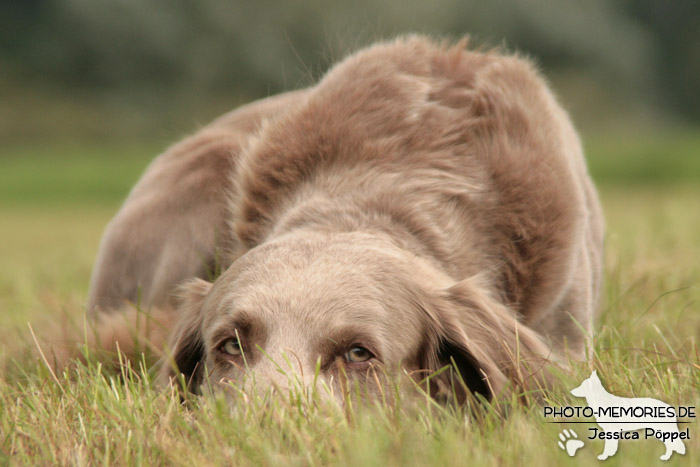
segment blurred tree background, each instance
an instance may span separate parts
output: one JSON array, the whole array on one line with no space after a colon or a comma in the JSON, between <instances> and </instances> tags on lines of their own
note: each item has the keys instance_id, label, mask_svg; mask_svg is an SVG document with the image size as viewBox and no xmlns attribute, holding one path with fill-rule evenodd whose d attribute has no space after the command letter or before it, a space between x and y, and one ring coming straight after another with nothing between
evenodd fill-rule
<instances>
[{"instance_id":1,"label":"blurred tree background","mask_svg":"<svg viewBox=\"0 0 700 467\"><path fill-rule=\"evenodd\" d=\"M580 126L588 127L664 125L700 120L700 3L696 0L557 0L493 0L489 1L441 0L358 0L351 2L312 0L290 2L227 0L0 0L0 134L5 143L50 139L172 139L242 102L313 83L333 61L369 42L407 32L420 32L453 39L469 33L476 45L504 46L535 58Z\"/></svg>"}]
</instances>

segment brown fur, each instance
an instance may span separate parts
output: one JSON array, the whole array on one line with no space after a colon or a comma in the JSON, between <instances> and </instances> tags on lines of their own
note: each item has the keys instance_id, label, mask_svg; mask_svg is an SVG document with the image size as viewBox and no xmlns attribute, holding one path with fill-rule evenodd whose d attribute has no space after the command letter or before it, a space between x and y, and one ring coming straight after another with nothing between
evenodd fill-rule
<instances>
[{"instance_id":1,"label":"brown fur","mask_svg":"<svg viewBox=\"0 0 700 467\"><path fill-rule=\"evenodd\" d=\"M97 319L140 297L143 307L177 307L166 321L174 325L170 340L171 357L163 366L164 378L182 370L194 389L208 377L211 381L239 380L252 371L264 387L286 384L264 353L276 359L283 352L294 354L294 371L310 375L319 360L324 380L337 385L340 373L370 380L368 366L338 362L353 344L369 348L376 357L371 363L393 371L401 366L414 374L433 371L453 361L470 389L489 398L510 386L522 389L543 383L545 363L585 356L600 285L603 221L596 195L587 173L579 140L567 116L530 63L519 57L465 50L465 44L442 46L420 37L409 37L361 50L334 67L315 87L260 101L224 116L155 160L104 234L87 307ZM221 355L220 343L238 333L247 361ZM217 259L225 271L213 284L202 280ZM183 286L179 303L175 286L196 277L200 278Z\"/></svg>"}]
</instances>

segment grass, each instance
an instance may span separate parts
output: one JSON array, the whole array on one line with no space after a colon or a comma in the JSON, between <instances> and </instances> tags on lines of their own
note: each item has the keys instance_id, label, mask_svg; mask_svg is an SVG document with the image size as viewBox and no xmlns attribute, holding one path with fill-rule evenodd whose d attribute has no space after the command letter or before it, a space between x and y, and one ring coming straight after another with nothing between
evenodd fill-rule
<instances>
[{"instance_id":1,"label":"grass","mask_svg":"<svg viewBox=\"0 0 700 467\"><path fill-rule=\"evenodd\" d=\"M303 398L278 398L269 403L245 399L231 408L222 398L205 396L184 407L172 392L155 387L151 374L141 369L125 380L92 362L70 374L51 375L34 353L29 321L39 336L53 321L49 318L82 312L89 276L101 231L154 152L154 148L113 144L105 147L54 147L37 144L0 149L0 326L4 330L0 346L0 465L102 464L131 465L310 465L550 465L595 463L604 441L585 439L588 425L570 425L587 444L570 460L556 445L562 425L545 423L541 407L513 404L511 414L505 419L492 412L473 419L461 411L445 410L419 399L403 399L395 406L356 406L349 412L328 404L308 405ZM571 373L562 376L564 388L572 388L596 367L608 390L618 395L655 397L672 404L700 406L700 359L696 342L700 331L700 182L700 136L691 132L629 139L593 138L588 148L591 170L599 183L608 222L606 279L592 362L575 365ZM643 465L655 463L664 450L660 441L622 441L618 453L605 463L611 465ZM673 455L671 465L699 465L700 435L697 423L691 424L686 456ZM553 394L550 405L579 404L583 402L563 391Z\"/></svg>"},{"instance_id":2,"label":"grass","mask_svg":"<svg viewBox=\"0 0 700 467\"><path fill-rule=\"evenodd\" d=\"M30 206L53 207L69 205L93 205L113 207L123 199L131 186L136 182L140 173L151 159L161 148L156 145L138 145L122 144L79 146L70 144L54 145L45 143L14 145L0 150L0 159L3 169L0 173L0 204L7 206Z\"/></svg>"}]
</instances>

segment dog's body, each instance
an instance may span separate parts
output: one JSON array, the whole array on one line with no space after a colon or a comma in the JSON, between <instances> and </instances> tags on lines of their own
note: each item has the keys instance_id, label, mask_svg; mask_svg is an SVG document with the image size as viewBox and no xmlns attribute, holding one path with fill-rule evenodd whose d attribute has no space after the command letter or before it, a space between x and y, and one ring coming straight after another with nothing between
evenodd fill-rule
<instances>
[{"instance_id":1,"label":"dog's body","mask_svg":"<svg viewBox=\"0 0 700 467\"><path fill-rule=\"evenodd\" d=\"M187 376L199 382L205 362L213 380L238 377L240 362L229 352L233 341L249 356L246 365L275 384L274 369L258 353L294 352L301 371L310 374L320 356L324 375L331 380L348 348L368 350L366 362L344 359L348 370L367 368L354 363L402 365L410 370L434 370L453 360L472 390L491 396L509 381L524 385L544 360L584 357L600 286L603 222L597 198L586 169L579 141L569 119L530 64L521 58L436 45L422 38L412 37L363 50L335 66L316 87L263 100L226 115L165 153L151 165L105 233L93 277L88 309L98 320L131 301L166 310L164 322L178 322L171 340L174 361ZM213 285L202 280L216 261L226 270ZM176 285L195 277L177 305L172 299Z\"/></svg>"},{"instance_id":2,"label":"dog's body","mask_svg":"<svg viewBox=\"0 0 700 467\"><path fill-rule=\"evenodd\" d=\"M595 371L591 375L576 388L571 390L571 394L577 397L585 398L588 405L593 411L596 421L601 427L603 431L615 434L619 432L651 429L668 433L675 433L680 435L676 421L676 417L630 416L625 417L609 415L604 415L601 409L612 408L624 408L631 409L635 408L666 409L671 407L664 402L650 398L628 398L613 395L606 391ZM666 448L665 452L659 459L668 460L674 452L685 455L685 445L679 437L663 441ZM597 459L604 460L616 453L619 440L615 437L610 437L605 439L604 451Z\"/></svg>"}]
</instances>

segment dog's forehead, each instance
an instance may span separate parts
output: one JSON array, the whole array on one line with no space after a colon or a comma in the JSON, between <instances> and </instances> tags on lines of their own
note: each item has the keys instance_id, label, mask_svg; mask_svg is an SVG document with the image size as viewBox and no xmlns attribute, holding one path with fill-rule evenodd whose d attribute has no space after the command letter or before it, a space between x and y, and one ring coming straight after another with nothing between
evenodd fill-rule
<instances>
[{"instance_id":1,"label":"dog's forehead","mask_svg":"<svg viewBox=\"0 0 700 467\"><path fill-rule=\"evenodd\" d=\"M331 235L294 235L266 243L251 250L241 257L221 276L225 279L236 283L237 288L263 283L293 280L309 282L335 280L344 277L348 280L376 279L390 268L394 258L390 247L380 243L369 235L354 233Z\"/></svg>"},{"instance_id":2,"label":"dog's forehead","mask_svg":"<svg viewBox=\"0 0 700 467\"><path fill-rule=\"evenodd\" d=\"M378 251L375 242L364 243L364 238L355 236L352 240L345 238L336 239L298 238L271 243L250 251L242 257L217 280L211 302L220 316L248 313L267 318L271 322L281 322L288 318L303 322L308 320L310 326L320 323L331 323L340 326L361 321L370 325L377 324L391 312L403 315L412 313L411 301L405 292L410 289L410 284L399 284L397 270L400 265L392 263L391 252Z\"/></svg>"}]
</instances>

